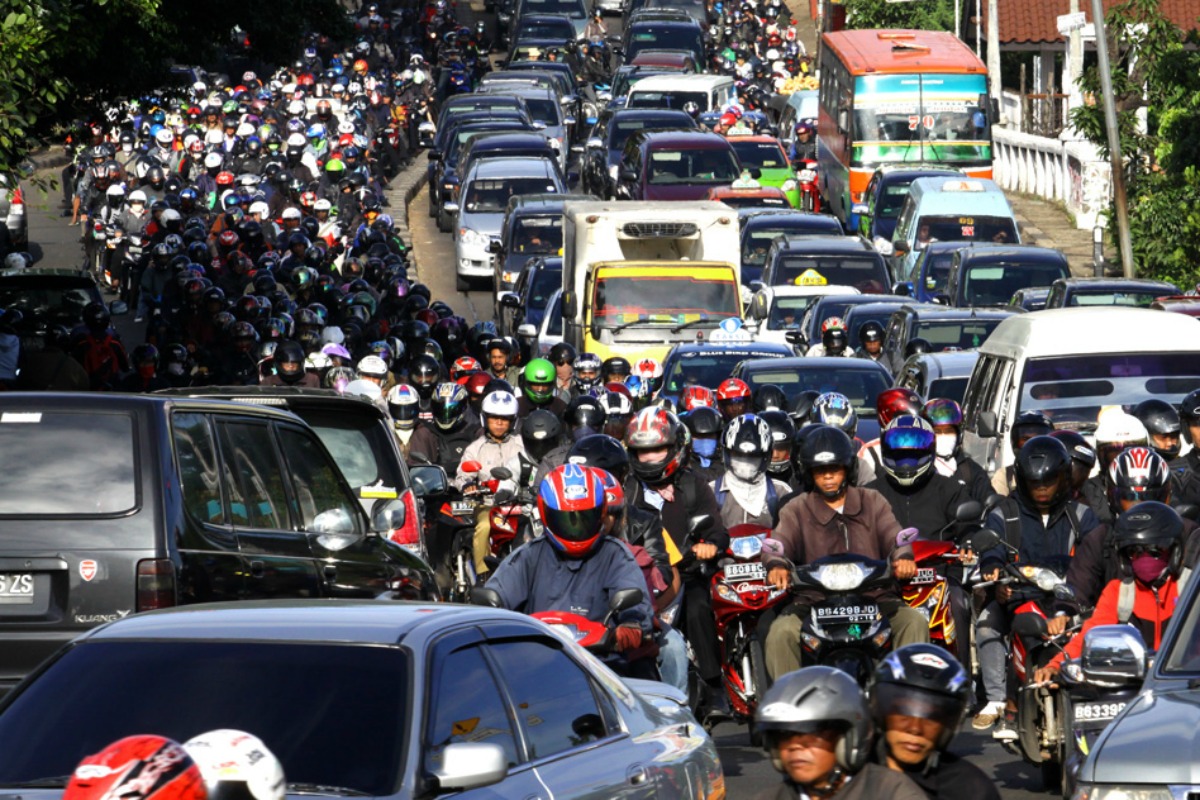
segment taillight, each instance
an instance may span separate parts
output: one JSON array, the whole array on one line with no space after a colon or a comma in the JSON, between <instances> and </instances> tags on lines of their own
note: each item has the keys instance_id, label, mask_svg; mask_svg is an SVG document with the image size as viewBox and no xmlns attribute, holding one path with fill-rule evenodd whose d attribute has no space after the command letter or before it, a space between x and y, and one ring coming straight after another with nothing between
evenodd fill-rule
<instances>
[{"instance_id":1,"label":"taillight","mask_svg":"<svg viewBox=\"0 0 1200 800\"><path fill-rule=\"evenodd\" d=\"M23 196L23 191L20 187L13 191L10 201L10 205L24 205Z\"/></svg>"},{"instance_id":2,"label":"taillight","mask_svg":"<svg viewBox=\"0 0 1200 800\"><path fill-rule=\"evenodd\" d=\"M177 602L175 566L170 559L145 559L137 563L137 591L136 606L138 612L176 606Z\"/></svg>"},{"instance_id":3,"label":"taillight","mask_svg":"<svg viewBox=\"0 0 1200 800\"><path fill-rule=\"evenodd\" d=\"M405 510L405 520L403 525L393 531L390 537L391 541L403 545L415 545L419 543L419 520L415 495L412 490L408 489L400 497Z\"/></svg>"}]
</instances>

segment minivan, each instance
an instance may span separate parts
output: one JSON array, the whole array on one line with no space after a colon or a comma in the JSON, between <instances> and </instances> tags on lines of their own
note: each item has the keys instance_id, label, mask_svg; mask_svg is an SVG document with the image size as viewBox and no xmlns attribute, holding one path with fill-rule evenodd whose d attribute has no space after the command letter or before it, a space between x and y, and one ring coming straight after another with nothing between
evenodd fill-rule
<instances>
[{"instance_id":1,"label":"minivan","mask_svg":"<svg viewBox=\"0 0 1200 800\"><path fill-rule=\"evenodd\" d=\"M1064 254L1060 250L1030 245L1003 245L978 243L954 251L948 277L945 296L937 299L941 302L958 307L991 306L1007 305L1015 292L1022 289L1052 286L1058 279L1071 277L1070 267Z\"/></svg>"},{"instance_id":2,"label":"minivan","mask_svg":"<svg viewBox=\"0 0 1200 800\"><path fill-rule=\"evenodd\" d=\"M673 74L648 77L635 84L628 94L625 108L654 108L684 110L688 103L695 103L701 114L722 109L737 100L735 85L732 78L724 75L694 74L678 75Z\"/></svg>"},{"instance_id":3,"label":"minivan","mask_svg":"<svg viewBox=\"0 0 1200 800\"><path fill-rule=\"evenodd\" d=\"M627 141L620 165L616 194L619 199L642 200L703 200L712 187L729 185L739 177L740 169L735 153L725 137L707 131L652 130L634 132Z\"/></svg>"}]
</instances>

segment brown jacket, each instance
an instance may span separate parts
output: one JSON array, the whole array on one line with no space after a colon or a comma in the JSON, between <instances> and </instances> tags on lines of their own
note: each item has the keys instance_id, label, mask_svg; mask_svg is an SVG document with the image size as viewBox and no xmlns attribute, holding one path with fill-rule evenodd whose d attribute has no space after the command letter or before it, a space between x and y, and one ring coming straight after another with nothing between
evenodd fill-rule
<instances>
[{"instance_id":1,"label":"brown jacket","mask_svg":"<svg viewBox=\"0 0 1200 800\"><path fill-rule=\"evenodd\" d=\"M842 513L836 512L826 504L818 493L812 492L798 495L783 506L779 513L779 523L770 537L783 544L783 559L763 551L765 567L803 565L829 555L850 553L881 560L891 559L896 548L896 535L901 529L886 499L876 491L852 486L847 491Z\"/></svg>"}]
</instances>

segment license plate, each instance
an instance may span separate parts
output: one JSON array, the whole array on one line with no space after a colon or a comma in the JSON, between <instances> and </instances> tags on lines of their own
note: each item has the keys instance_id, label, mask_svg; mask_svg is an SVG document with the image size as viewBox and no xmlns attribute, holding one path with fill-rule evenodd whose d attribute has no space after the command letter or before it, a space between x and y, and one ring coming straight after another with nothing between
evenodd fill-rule
<instances>
[{"instance_id":1,"label":"license plate","mask_svg":"<svg viewBox=\"0 0 1200 800\"><path fill-rule=\"evenodd\" d=\"M826 606L817 606L812 609L818 622L823 624L828 623L867 623L876 621L879 617L879 610L876 604L864 604L860 605Z\"/></svg>"},{"instance_id":2,"label":"license plate","mask_svg":"<svg viewBox=\"0 0 1200 800\"><path fill-rule=\"evenodd\" d=\"M798 181L810 183L816 180L816 175L815 171L809 170L803 170L798 173Z\"/></svg>"},{"instance_id":3,"label":"license plate","mask_svg":"<svg viewBox=\"0 0 1200 800\"><path fill-rule=\"evenodd\" d=\"M766 572L764 567L761 563L749 562L747 563L737 563L729 564L725 566L723 575L726 580L766 580Z\"/></svg>"},{"instance_id":4,"label":"license plate","mask_svg":"<svg viewBox=\"0 0 1200 800\"><path fill-rule=\"evenodd\" d=\"M1127 702L1102 702L1098 701L1075 704L1073 710L1073 718L1076 723L1089 722L1099 722L1112 721L1124 708Z\"/></svg>"},{"instance_id":5,"label":"license plate","mask_svg":"<svg viewBox=\"0 0 1200 800\"><path fill-rule=\"evenodd\" d=\"M32 574L24 573L5 573L0 575L0 604L32 604L34 600L34 578Z\"/></svg>"},{"instance_id":6,"label":"license plate","mask_svg":"<svg viewBox=\"0 0 1200 800\"><path fill-rule=\"evenodd\" d=\"M468 515L474 513L474 504L467 502L456 502L451 504L451 513L457 516Z\"/></svg>"},{"instance_id":7,"label":"license plate","mask_svg":"<svg viewBox=\"0 0 1200 800\"><path fill-rule=\"evenodd\" d=\"M911 584L918 585L922 585L935 583L939 578L936 568L919 568L916 575L910 581Z\"/></svg>"}]
</instances>

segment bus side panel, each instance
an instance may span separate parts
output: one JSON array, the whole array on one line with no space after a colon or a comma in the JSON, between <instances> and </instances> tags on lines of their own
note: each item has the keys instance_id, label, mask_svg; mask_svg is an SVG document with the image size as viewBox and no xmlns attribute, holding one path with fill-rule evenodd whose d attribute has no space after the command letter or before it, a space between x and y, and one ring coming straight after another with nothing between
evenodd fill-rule
<instances>
[{"instance_id":1,"label":"bus side panel","mask_svg":"<svg viewBox=\"0 0 1200 800\"><path fill-rule=\"evenodd\" d=\"M822 105L819 112L817 148L818 168L818 179L822 197L829 211L845 224L850 210L850 179L849 170L846 164L849 155L846 151L846 139L838 134L836 122Z\"/></svg>"}]
</instances>

